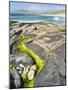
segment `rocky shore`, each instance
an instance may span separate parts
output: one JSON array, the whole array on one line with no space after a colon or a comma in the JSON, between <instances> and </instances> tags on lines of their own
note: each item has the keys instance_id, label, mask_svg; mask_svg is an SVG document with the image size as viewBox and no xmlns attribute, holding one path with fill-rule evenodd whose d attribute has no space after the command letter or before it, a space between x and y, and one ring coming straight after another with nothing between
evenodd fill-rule
<instances>
[{"instance_id":1,"label":"rocky shore","mask_svg":"<svg viewBox=\"0 0 68 90\"><path fill-rule=\"evenodd\" d=\"M65 29L65 25L59 25L48 23L26 23L11 21L10 24L10 64L18 65L20 63L24 62L24 65L28 66L29 65L33 65L34 62L33 61L31 57L30 56L18 51L17 49L16 51L17 46L17 42L19 38L20 35L25 35L29 38L25 41L24 42L28 48L34 51L38 56L43 59L45 63L46 62L45 66L44 67L38 75L36 76L35 81L34 87L48 86L65 85L66 83L66 75L65 70L66 66L65 53L65 45L66 41L65 40L66 34ZM21 81L19 76L18 75L19 79L18 77L18 82L15 82L16 88L22 87L21 86ZM16 71L15 76L17 76ZM14 73L13 71L10 72ZM11 83L11 78L10 81Z\"/></svg>"}]
</instances>

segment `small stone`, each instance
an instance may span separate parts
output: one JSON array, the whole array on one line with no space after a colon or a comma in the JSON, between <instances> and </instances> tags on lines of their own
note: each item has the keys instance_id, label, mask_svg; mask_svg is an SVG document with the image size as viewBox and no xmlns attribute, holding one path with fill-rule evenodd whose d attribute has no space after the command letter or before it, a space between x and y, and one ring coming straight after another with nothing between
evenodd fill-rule
<instances>
[{"instance_id":1,"label":"small stone","mask_svg":"<svg viewBox=\"0 0 68 90\"><path fill-rule=\"evenodd\" d=\"M24 65L23 64L19 64L20 67L23 68L24 68Z\"/></svg>"},{"instance_id":2,"label":"small stone","mask_svg":"<svg viewBox=\"0 0 68 90\"><path fill-rule=\"evenodd\" d=\"M37 69L36 65L32 65L30 69L31 70L36 70Z\"/></svg>"},{"instance_id":3,"label":"small stone","mask_svg":"<svg viewBox=\"0 0 68 90\"><path fill-rule=\"evenodd\" d=\"M20 69L19 74L21 74L21 70Z\"/></svg>"},{"instance_id":4,"label":"small stone","mask_svg":"<svg viewBox=\"0 0 68 90\"><path fill-rule=\"evenodd\" d=\"M20 67L16 67L17 71L18 70L22 69Z\"/></svg>"},{"instance_id":5,"label":"small stone","mask_svg":"<svg viewBox=\"0 0 68 90\"><path fill-rule=\"evenodd\" d=\"M34 70L31 70L27 73L29 74L27 75L29 80L32 80L34 78L34 74L35 74Z\"/></svg>"}]
</instances>

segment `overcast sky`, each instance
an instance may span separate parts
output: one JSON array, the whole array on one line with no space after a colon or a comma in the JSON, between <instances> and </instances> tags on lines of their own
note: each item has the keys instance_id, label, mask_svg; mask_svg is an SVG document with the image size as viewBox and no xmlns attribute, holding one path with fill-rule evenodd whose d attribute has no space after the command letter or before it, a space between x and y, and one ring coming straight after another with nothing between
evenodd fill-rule
<instances>
[{"instance_id":1,"label":"overcast sky","mask_svg":"<svg viewBox=\"0 0 68 90\"><path fill-rule=\"evenodd\" d=\"M55 10L64 10L65 9L65 5L61 5L53 4L44 4L32 3L18 2L12 2L11 0L10 5L10 12L13 12L17 10L24 10L22 9L27 10L29 10L35 12L44 12L50 10L48 11L52 10L50 11Z\"/></svg>"}]
</instances>

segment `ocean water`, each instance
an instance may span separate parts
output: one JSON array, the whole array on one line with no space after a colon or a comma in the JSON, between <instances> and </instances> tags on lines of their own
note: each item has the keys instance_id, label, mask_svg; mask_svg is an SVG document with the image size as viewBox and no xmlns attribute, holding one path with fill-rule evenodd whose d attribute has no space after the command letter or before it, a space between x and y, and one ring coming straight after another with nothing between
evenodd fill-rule
<instances>
[{"instance_id":1,"label":"ocean water","mask_svg":"<svg viewBox=\"0 0 68 90\"><path fill-rule=\"evenodd\" d=\"M65 24L65 17L64 16L52 15L44 15L30 14L21 14L17 13L14 13L10 14L10 20L15 21L17 21L27 23L32 23L45 22L46 23L47 21L47 23L60 24Z\"/></svg>"}]
</instances>

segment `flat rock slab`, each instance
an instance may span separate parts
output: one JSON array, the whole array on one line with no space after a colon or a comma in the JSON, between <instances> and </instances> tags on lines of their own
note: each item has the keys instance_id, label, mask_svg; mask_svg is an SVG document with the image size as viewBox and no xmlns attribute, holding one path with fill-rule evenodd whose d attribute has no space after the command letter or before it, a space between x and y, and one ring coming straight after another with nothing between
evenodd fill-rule
<instances>
[{"instance_id":1,"label":"flat rock slab","mask_svg":"<svg viewBox=\"0 0 68 90\"><path fill-rule=\"evenodd\" d=\"M40 72L36 78L35 85L35 87L38 87L43 86L41 87L46 86L52 86L61 85L65 85L65 65L63 61L58 57L55 58L54 56L51 56L44 67L43 68L41 72ZM57 64L57 62L58 62L58 63Z\"/></svg>"},{"instance_id":2,"label":"flat rock slab","mask_svg":"<svg viewBox=\"0 0 68 90\"><path fill-rule=\"evenodd\" d=\"M65 52L66 54L65 49L65 43L63 43L63 44L55 49L54 52L62 58L64 59L65 62Z\"/></svg>"},{"instance_id":3,"label":"flat rock slab","mask_svg":"<svg viewBox=\"0 0 68 90\"><path fill-rule=\"evenodd\" d=\"M45 50L38 45L33 43L29 43L28 45L27 43L27 47L34 51L38 56L39 54L39 57L43 59L44 60L45 60L48 54Z\"/></svg>"},{"instance_id":4,"label":"flat rock slab","mask_svg":"<svg viewBox=\"0 0 68 90\"><path fill-rule=\"evenodd\" d=\"M60 50L59 49L55 50L56 52L55 51L56 54L50 57L46 63L46 64L42 70L38 75L36 78L35 84L35 88L36 87L40 86L38 87L43 86L52 86L61 85L65 85L65 63L62 57L57 54L57 50ZM45 50L38 45L32 43L28 43L30 44L27 44L27 47L34 51L37 55L38 55L45 61L46 61L46 57L48 54ZM61 50L64 49L63 44L61 48L59 47Z\"/></svg>"}]
</instances>

